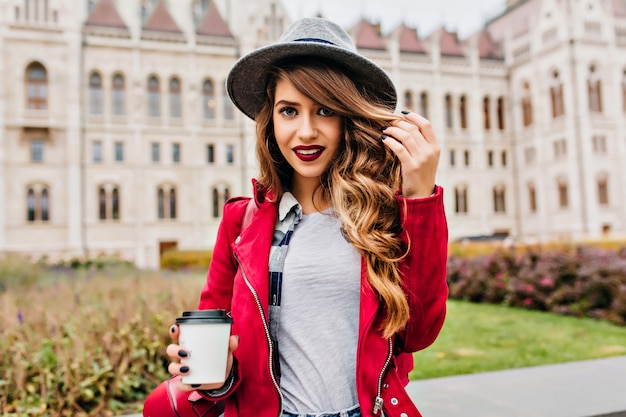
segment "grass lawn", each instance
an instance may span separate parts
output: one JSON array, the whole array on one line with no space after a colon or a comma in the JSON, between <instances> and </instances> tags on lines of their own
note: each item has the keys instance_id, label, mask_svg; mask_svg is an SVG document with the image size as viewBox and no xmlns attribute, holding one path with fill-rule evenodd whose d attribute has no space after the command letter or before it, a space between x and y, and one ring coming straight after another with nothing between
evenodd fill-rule
<instances>
[{"instance_id":1,"label":"grass lawn","mask_svg":"<svg viewBox=\"0 0 626 417\"><path fill-rule=\"evenodd\" d=\"M413 380L499 370L621 355L626 355L626 328L591 319L568 317L553 314L494 305L478 304L453 300L449 300L447 318L441 333L435 343L424 351L415 354L415 369L409 377Z\"/></svg>"}]
</instances>

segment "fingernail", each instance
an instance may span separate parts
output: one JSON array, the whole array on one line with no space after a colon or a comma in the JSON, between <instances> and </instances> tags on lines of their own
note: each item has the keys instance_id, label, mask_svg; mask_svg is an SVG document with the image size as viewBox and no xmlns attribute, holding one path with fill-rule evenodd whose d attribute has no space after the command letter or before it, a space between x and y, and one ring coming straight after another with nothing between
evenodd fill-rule
<instances>
[{"instance_id":1,"label":"fingernail","mask_svg":"<svg viewBox=\"0 0 626 417\"><path fill-rule=\"evenodd\" d=\"M381 140L383 140L384 141L388 136L384 134L381 136Z\"/></svg>"},{"instance_id":2,"label":"fingernail","mask_svg":"<svg viewBox=\"0 0 626 417\"><path fill-rule=\"evenodd\" d=\"M180 368L180 372L185 373L187 373L189 371L189 367L187 366L183 366Z\"/></svg>"},{"instance_id":3,"label":"fingernail","mask_svg":"<svg viewBox=\"0 0 626 417\"><path fill-rule=\"evenodd\" d=\"M170 329L171 334L172 333L175 333L176 329L176 325L172 325Z\"/></svg>"},{"instance_id":4,"label":"fingernail","mask_svg":"<svg viewBox=\"0 0 626 417\"><path fill-rule=\"evenodd\" d=\"M381 129L381 131L385 131L388 127L389 126L383 126Z\"/></svg>"},{"instance_id":5,"label":"fingernail","mask_svg":"<svg viewBox=\"0 0 626 417\"><path fill-rule=\"evenodd\" d=\"M201 384L191 384L190 386L193 388L197 388L200 387Z\"/></svg>"},{"instance_id":6,"label":"fingernail","mask_svg":"<svg viewBox=\"0 0 626 417\"><path fill-rule=\"evenodd\" d=\"M402 110L401 113L406 115L410 113L410 112L406 110Z\"/></svg>"},{"instance_id":7,"label":"fingernail","mask_svg":"<svg viewBox=\"0 0 626 417\"><path fill-rule=\"evenodd\" d=\"M187 357L188 355L188 353L184 350L179 350L178 353L179 356L182 357Z\"/></svg>"}]
</instances>

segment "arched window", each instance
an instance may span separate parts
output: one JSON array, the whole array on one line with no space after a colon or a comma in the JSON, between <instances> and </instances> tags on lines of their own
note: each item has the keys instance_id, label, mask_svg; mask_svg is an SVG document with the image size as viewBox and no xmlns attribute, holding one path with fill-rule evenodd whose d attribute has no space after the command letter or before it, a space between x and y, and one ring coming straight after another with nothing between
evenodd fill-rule
<instances>
[{"instance_id":1,"label":"arched window","mask_svg":"<svg viewBox=\"0 0 626 417\"><path fill-rule=\"evenodd\" d=\"M601 81L598 73L596 69L595 65L591 65L589 69L589 74L587 82L588 92L589 110L592 112L596 112L600 113L603 111L602 100L602 94Z\"/></svg>"},{"instance_id":2,"label":"arched window","mask_svg":"<svg viewBox=\"0 0 626 417\"><path fill-rule=\"evenodd\" d=\"M148 116L157 118L161 116L161 98L160 93L159 82L156 76L151 76L148 80Z\"/></svg>"},{"instance_id":3,"label":"arched window","mask_svg":"<svg viewBox=\"0 0 626 417\"><path fill-rule=\"evenodd\" d=\"M203 116L205 120L215 120L215 114L216 104L214 86L213 82L210 80L206 80L203 82L202 99Z\"/></svg>"},{"instance_id":4,"label":"arched window","mask_svg":"<svg viewBox=\"0 0 626 417\"><path fill-rule=\"evenodd\" d=\"M507 153L506 151L502 151L501 154L501 165L504 167L508 166L507 165Z\"/></svg>"},{"instance_id":5,"label":"arched window","mask_svg":"<svg viewBox=\"0 0 626 417\"><path fill-rule=\"evenodd\" d=\"M423 117L428 118L429 108L428 92L424 91L420 94L420 113Z\"/></svg>"},{"instance_id":6,"label":"arched window","mask_svg":"<svg viewBox=\"0 0 626 417\"><path fill-rule=\"evenodd\" d=\"M233 120L234 118L234 106L230 98L226 89L224 87L223 92L223 97L222 101L223 109L223 115L225 120Z\"/></svg>"},{"instance_id":7,"label":"arched window","mask_svg":"<svg viewBox=\"0 0 626 417\"><path fill-rule=\"evenodd\" d=\"M26 81L27 101L26 105L28 109L35 110L47 110L48 106L47 81L47 72L44 66L38 62L33 62L26 68Z\"/></svg>"},{"instance_id":8,"label":"arched window","mask_svg":"<svg viewBox=\"0 0 626 417\"><path fill-rule=\"evenodd\" d=\"M96 72L92 72L89 78L89 114L96 115L101 115L103 112L103 100L102 77Z\"/></svg>"},{"instance_id":9,"label":"arched window","mask_svg":"<svg viewBox=\"0 0 626 417\"><path fill-rule=\"evenodd\" d=\"M532 104L531 91L529 83L525 82L523 86L522 97L521 101L522 115L523 126L530 126L533 122L533 109Z\"/></svg>"},{"instance_id":10,"label":"arched window","mask_svg":"<svg viewBox=\"0 0 626 417\"><path fill-rule=\"evenodd\" d=\"M552 83L550 89L550 97L551 101L552 117L556 118L564 115L563 90L562 82L560 78L559 72L555 70L552 74Z\"/></svg>"},{"instance_id":11,"label":"arched window","mask_svg":"<svg viewBox=\"0 0 626 417\"><path fill-rule=\"evenodd\" d=\"M462 95L459 100L460 123L462 129L466 129L467 127L467 109L466 96Z\"/></svg>"},{"instance_id":12,"label":"arched window","mask_svg":"<svg viewBox=\"0 0 626 417\"><path fill-rule=\"evenodd\" d=\"M536 188L534 184L535 183L529 183L527 187L528 197L529 210L532 214L537 212L537 203Z\"/></svg>"},{"instance_id":13,"label":"arched window","mask_svg":"<svg viewBox=\"0 0 626 417\"><path fill-rule=\"evenodd\" d=\"M223 210L224 205L230 197L230 191L228 187L224 185L218 185L213 187L211 191L212 201L212 210L213 218L218 218L222 216Z\"/></svg>"},{"instance_id":14,"label":"arched window","mask_svg":"<svg viewBox=\"0 0 626 417\"><path fill-rule=\"evenodd\" d=\"M494 212L497 213L505 213L506 211L505 189L503 185L498 185L493 188L493 192Z\"/></svg>"},{"instance_id":15,"label":"arched window","mask_svg":"<svg viewBox=\"0 0 626 417\"><path fill-rule=\"evenodd\" d=\"M26 198L26 218L28 222L38 222L36 221L46 222L50 220L50 206L49 191L47 185L37 184L27 187Z\"/></svg>"},{"instance_id":16,"label":"arched window","mask_svg":"<svg viewBox=\"0 0 626 417\"><path fill-rule=\"evenodd\" d=\"M125 82L123 76L119 74L113 75L112 86L112 114L116 116L121 116L125 115Z\"/></svg>"},{"instance_id":17,"label":"arched window","mask_svg":"<svg viewBox=\"0 0 626 417\"><path fill-rule=\"evenodd\" d=\"M116 187L117 188L113 188L111 195L112 202L111 207L112 205L112 217L115 221L116 220L120 218L120 201L118 188Z\"/></svg>"},{"instance_id":18,"label":"arched window","mask_svg":"<svg viewBox=\"0 0 626 417\"><path fill-rule=\"evenodd\" d=\"M490 112L490 98L489 96L485 96L483 100L483 115L484 129L488 131L491 127Z\"/></svg>"},{"instance_id":19,"label":"arched window","mask_svg":"<svg viewBox=\"0 0 626 417\"><path fill-rule=\"evenodd\" d=\"M220 208L219 193L217 189L218 188L213 188L212 191L212 207L213 217L215 218L219 218L220 216L220 211L219 206Z\"/></svg>"},{"instance_id":20,"label":"arched window","mask_svg":"<svg viewBox=\"0 0 626 417\"><path fill-rule=\"evenodd\" d=\"M504 130L505 128L505 117L504 98L502 97L498 97L497 102L497 115L498 129L500 130Z\"/></svg>"},{"instance_id":21,"label":"arched window","mask_svg":"<svg viewBox=\"0 0 626 417\"><path fill-rule=\"evenodd\" d=\"M566 180L562 178L557 179L558 203L559 208L563 209L568 208L569 204L568 184Z\"/></svg>"},{"instance_id":22,"label":"arched window","mask_svg":"<svg viewBox=\"0 0 626 417\"><path fill-rule=\"evenodd\" d=\"M445 123L447 128L452 128L453 126L452 105L452 97L450 94L446 94L445 99Z\"/></svg>"},{"instance_id":23,"label":"arched window","mask_svg":"<svg viewBox=\"0 0 626 417\"><path fill-rule=\"evenodd\" d=\"M405 110L410 111L414 108L413 105L413 96L411 92L412 91L407 90L404 94L404 103L403 105Z\"/></svg>"},{"instance_id":24,"label":"arched window","mask_svg":"<svg viewBox=\"0 0 626 417\"><path fill-rule=\"evenodd\" d=\"M462 185L455 187L455 213L468 213L468 202L467 187Z\"/></svg>"},{"instance_id":25,"label":"arched window","mask_svg":"<svg viewBox=\"0 0 626 417\"><path fill-rule=\"evenodd\" d=\"M158 219L176 219L177 215L177 201L176 190L174 186L170 185L165 185L157 187L157 203Z\"/></svg>"},{"instance_id":26,"label":"arched window","mask_svg":"<svg viewBox=\"0 0 626 417\"><path fill-rule=\"evenodd\" d=\"M107 218L107 202L106 191L103 186L99 188L98 197L98 205L99 219L102 220L106 220Z\"/></svg>"},{"instance_id":27,"label":"arched window","mask_svg":"<svg viewBox=\"0 0 626 417\"><path fill-rule=\"evenodd\" d=\"M605 173L597 179L597 191L598 201L599 205L605 206L609 205L609 196L608 181L608 177Z\"/></svg>"},{"instance_id":28,"label":"arched window","mask_svg":"<svg viewBox=\"0 0 626 417\"><path fill-rule=\"evenodd\" d=\"M181 118L182 114L181 87L179 79L174 77L170 80L169 87L169 98L170 118Z\"/></svg>"},{"instance_id":29,"label":"arched window","mask_svg":"<svg viewBox=\"0 0 626 417\"><path fill-rule=\"evenodd\" d=\"M104 185L99 187L98 192L98 204L99 220L120 220L120 203L119 188L114 185Z\"/></svg>"}]
</instances>

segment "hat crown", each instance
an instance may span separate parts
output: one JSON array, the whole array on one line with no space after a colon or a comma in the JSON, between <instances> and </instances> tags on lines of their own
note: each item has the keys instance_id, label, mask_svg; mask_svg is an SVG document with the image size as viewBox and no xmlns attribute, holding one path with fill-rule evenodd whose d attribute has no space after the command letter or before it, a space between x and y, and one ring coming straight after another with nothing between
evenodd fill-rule
<instances>
[{"instance_id":1,"label":"hat crown","mask_svg":"<svg viewBox=\"0 0 626 417\"><path fill-rule=\"evenodd\" d=\"M303 18L293 23L283 34L279 39L279 43L304 42L314 42L328 44L353 52L357 51L355 44L349 34L339 25L331 21L321 18Z\"/></svg>"}]
</instances>

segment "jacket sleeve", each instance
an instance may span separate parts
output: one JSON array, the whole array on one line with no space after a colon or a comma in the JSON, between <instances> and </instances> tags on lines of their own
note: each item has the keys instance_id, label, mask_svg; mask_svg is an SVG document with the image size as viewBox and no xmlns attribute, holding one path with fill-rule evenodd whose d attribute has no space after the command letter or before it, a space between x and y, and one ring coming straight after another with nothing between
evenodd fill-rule
<instances>
[{"instance_id":1,"label":"jacket sleeve","mask_svg":"<svg viewBox=\"0 0 626 417\"><path fill-rule=\"evenodd\" d=\"M234 259L232 251L232 244L240 233L242 219L249 199L245 198L230 199L225 205L223 217L219 226L206 281L201 292L198 309L225 309L228 313L231 309L231 303L233 291L233 281L237 271L237 265Z\"/></svg>"},{"instance_id":2,"label":"jacket sleeve","mask_svg":"<svg viewBox=\"0 0 626 417\"><path fill-rule=\"evenodd\" d=\"M400 267L405 291L410 309L410 319L405 329L397 334L396 345L401 352L413 352L426 348L434 342L442 328L445 317L448 292L446 277L448 237L448 231L443 202L443 189L437 185L434 195L421 199L405 199L398 195L404 232L403 238L408 246L408 252Z\"/></svg>"}]
</instances>

